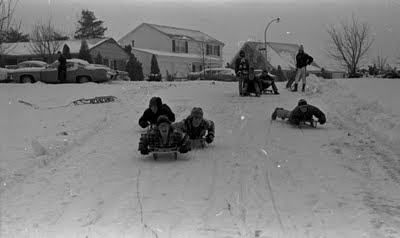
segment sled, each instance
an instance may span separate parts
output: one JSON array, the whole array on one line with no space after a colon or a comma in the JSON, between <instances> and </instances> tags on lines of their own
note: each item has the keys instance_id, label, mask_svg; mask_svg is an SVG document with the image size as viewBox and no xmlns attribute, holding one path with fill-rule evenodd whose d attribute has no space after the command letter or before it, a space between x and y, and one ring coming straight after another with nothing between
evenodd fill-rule
<instances>
[{"instance_id":1,"label":"sled","mask_svg":"<svg viewBox=\"0 0 400 238\"><path fill-rule=\"evenodd\" d=\"M264 94L273 94L274 96L274 91L272 90L265 90L261 93Z\"/></svg>"},{"instance_id":2,"label":"sled","mask_svg":"<svg viewBox=\"0 0 400 238\"><path fill-rule=\"evenodd\" d=\"M194 148L202 148L202 149L207 147L206 142L204 138L200 138L202 139L195 139L191 140L191 147Z\"/></svg>"},{"instance_id":3,"label":"sled","mask_svg":"<svg viewBox=\"0 0 400 238\"><path fill-rule=\"evenodd\" d=\"M158 148L150 151L150 153L153 155L153 159L156 160L157 160L159 155L168 154L172 154L174 155L174 159L177 160L178 154L178 148Z\"/></svg>"},{"instance_id":4,"label":"sled","mask_svg":"<svg viewBox=\"0 0 400 238\"><path fill-rule=\"evenodd\" d=\"M307 121L301 121L299 125L299 129L300 128L305 125L311 127L316 128L317 126L318 121L314 120L309 120Z\"/></svg>"}]
</instances>

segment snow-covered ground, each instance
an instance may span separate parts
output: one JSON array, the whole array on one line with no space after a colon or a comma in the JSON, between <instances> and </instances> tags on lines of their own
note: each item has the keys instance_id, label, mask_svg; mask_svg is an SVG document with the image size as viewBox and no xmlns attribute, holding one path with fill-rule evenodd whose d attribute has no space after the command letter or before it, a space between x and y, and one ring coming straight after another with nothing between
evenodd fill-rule
<instances>
[{"instance_id":1,"label":"snow-covered ground","mask_svg":"<svg viewBox=\"0 0 400 238\"><path fill-rule=\"evenodd\" d=\"M399 88L400 81L376 79L358 80L322 80L310 75L307 93L293 93L281 88L281 95L264 95L260 98L238 97L237 83L209 82L204 81L164 83L138 82L113 82L109 84L80 84L48 85L39 83L28 85L0 84L0 121L1 237L88 237L171 237L175 238L198 237L294 237L400 237L400 120L400 98L394 88ZM150 156L143 156L136 150L142 130L136 123L152 96L160 96L175 112L178 120L184 119L194 106L204 107L205 117L214 120L216 127L216 141L204 150L193 150L176 161L165 157L155 162ZM328 123L315 128L295 128L280 120L271 121L270 116L276 106L292 109L301 97L326 112ZM77 99L106 95L116 96L119 101L102 104L65 106ZM33 105L22 104L20 99ZM278 83L280 89L285 83Z\"/></svg>"}]
</instances>

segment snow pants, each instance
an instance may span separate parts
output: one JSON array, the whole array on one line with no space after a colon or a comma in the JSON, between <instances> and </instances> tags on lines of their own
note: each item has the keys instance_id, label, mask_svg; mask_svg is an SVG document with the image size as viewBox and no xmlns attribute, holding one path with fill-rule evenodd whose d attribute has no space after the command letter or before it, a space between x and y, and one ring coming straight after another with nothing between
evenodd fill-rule
<instances>
[{"instance_id":1,"label":"snow pants","mask_svg":"<svg viewBox=\"0 0 400 238\"><path fill-rule=\"evenodd\" d=\"M300 80L301 77L302 81L302 82L305 86L306 82L306 67L304 67L299 69L298 69L296 73L295 80L295 84L298 84Z\"/></svg>"},{"instance_id":2,"label":"snow pants","mask_svg":"<svg viewBox=\"0 0 400 238\"><path fill-rule=\"evenodd\" d=\"M277 112L277 117L283 119L289 119L291 112L291 111L284 109L277 109L276 114Z\"/></svg>"}]
</instances>

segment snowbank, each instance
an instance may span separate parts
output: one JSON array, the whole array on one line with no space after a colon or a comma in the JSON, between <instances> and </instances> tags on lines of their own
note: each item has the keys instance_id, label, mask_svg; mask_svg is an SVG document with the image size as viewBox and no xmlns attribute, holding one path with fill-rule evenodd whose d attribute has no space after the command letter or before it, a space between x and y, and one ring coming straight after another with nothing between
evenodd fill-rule
<instances>
[{"instance_id":1,"label":"snowbank","mask_svg":"<svg viewBox=\"0 0 400 238\"><path fill-rule=\"evenodd\" d=\"M345 81L352 80L350 79L327 80L311 74L308 78L308 88L306 94L312 97L318 97L330 106L330 114L340 116L342 120L350 120L354 122L362 128L371 132L384 142L394 146L400 144L400 114L392 112L400 111L399 109L390 107L383 107L379 98L371 98L369 94L371 92L366 92L363 90L358 90L354 87L349 87ZM386 87L392 87L399 82L393 80L385 82ZM392 100L399 102L400 99L396 100L393 98L394 94L391 94ZM378 85L380 79L374 79ZM362 84L362 79L357 81Z\"/></svg>"}]
</instances>

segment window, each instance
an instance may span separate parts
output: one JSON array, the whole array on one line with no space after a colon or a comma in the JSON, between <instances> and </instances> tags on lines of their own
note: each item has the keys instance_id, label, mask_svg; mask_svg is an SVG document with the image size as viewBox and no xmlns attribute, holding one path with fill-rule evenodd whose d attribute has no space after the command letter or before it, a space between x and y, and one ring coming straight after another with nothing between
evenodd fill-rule
<instances>
[{"instance_id":1,"label":"window","mask_svg":"<svg viewBox=\"0 0 400 238\"><path fill-rule=\"evenodd\" d=\"M192 64L192 72L196 72L196 68L195 64Z\"/></svg>"},{"instance_id":2,"label":"window","mask_svg":"<svg viewBox=\"0 0 400 238\"><path fill-rule=\"evenodd\" d=\"M175 40L174 40L172 41L173 45L172 50L173 52L184 53L188 53L188 43L187 41Z\"/></svg>"},{"instance_id":3,"label":"window","mask_svg":"<svg viewBox=\"0 0 400 238\"><path fill-rule=\"evenodd\" d=\"M107 66L109 66L109 60L107 59L103 59L103 64Z\"/></svg>"},{"instance_id":4,"label":"window","mask_svg":"<svg viewBox=\"0 0 400 238\"><path fill-rule=\"evenodd\" d=\"M220 46L218 45L211 45L207 44L207 55L221 56L220 55Z\"/></svg>"}]
</instances>

